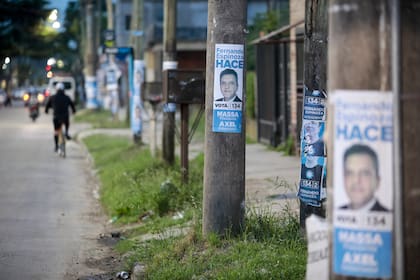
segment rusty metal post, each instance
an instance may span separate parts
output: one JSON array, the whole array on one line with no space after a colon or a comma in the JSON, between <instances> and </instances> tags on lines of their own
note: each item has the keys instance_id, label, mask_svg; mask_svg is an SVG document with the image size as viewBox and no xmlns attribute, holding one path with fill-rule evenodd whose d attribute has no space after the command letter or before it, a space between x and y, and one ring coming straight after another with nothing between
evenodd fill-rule
<instances>
[{"instance_id":1,"label":"rusty metal post","mask_svg":"<svg viewBox=\"0 0 420 280\"><path fill-rule=\"evenodd\" d=\"M180 134L181 140L181 145L180 149L181 149L180 158L181 164L182 180L183 184L188 182L188 171L189 167L188 156L189 134L189 105L187 104L182 104L180 105L181 113L181 136Z\"/></svg>"}]
</instances>

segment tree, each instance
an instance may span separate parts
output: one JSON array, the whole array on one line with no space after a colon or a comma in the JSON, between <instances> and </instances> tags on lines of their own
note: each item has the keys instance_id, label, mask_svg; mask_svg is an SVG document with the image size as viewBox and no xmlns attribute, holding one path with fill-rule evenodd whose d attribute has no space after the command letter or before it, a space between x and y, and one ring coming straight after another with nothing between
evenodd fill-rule
<instances>
[{"instance_id":1,"label":"tree","mask_svg":"<svg viewBox=\"0 0 420 280\"><path fill-rule=\"evenodd\" d=\"M257 14L254 20L252 25L249 26L249 33L247 37L247 41L249 42L260 37L261 34L266 34L271 32L275 30L288 23L289 19L288 15L289 11L288 9L283 9L281 10L272 10L265 13ZM247 44L247 70L255 70L255 46Z\"/></svg>"},{"instance_id":2,"label":"tree","mask_svg":"<svg viewBox=\"0 0 420 280\"><path fill-rule=\"evenodd\" d=\"M13 57L22 55L32 57L40 57L46 52L45 47L45 36L41 36L42 32L42 25L49 14L50 11L45 8L45 5L49 2L44 0L0 0L0 56L4 57L8 56Z\"/></svg>"}]
</instances>

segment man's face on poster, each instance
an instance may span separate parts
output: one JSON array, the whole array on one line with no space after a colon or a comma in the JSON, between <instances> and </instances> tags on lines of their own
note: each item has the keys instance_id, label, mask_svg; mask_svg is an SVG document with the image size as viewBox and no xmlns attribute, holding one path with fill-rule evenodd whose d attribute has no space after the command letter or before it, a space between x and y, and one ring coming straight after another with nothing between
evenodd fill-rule
<instances>
[{"instance_id":1,"label":"man's face on poster","mask_svg":"<svg viewBox=\"0 0 420 280\"><path fill-rule=\"evenodd\" d=\"M320 131L319 124L315 123L309 123L305 125L304 130L304 139L307 144L312 144L319 140L319 133Z\"/></svg>"},{"instance_id":2,"label":"man's face on poster","mask_svg":"<svg viewBox=\"0 0 420 280\"><path fill-rule=\"evenodd\" d=\"M238 86L235 75L231 74L226 74L222 76L220 80L220 85L221 91L223 96L226 101L232 99L236 94L236 92L238 88Z\"/></svg>"},{"instance_id":3,"label":"man's face on poster","mask_svg":"<svg viewBox=\"0 0 420 280\"><path fill-rule=\"evenodd\" d=\"M376 171L374 163L372 159L369 155L365 154L353 154L349 155L344 163L344 177L345 189L350 201L351 206L354 210L362 207L374 197L374 194L377 189L379 185L379 177Z\"/></svg>"}]
</instances>

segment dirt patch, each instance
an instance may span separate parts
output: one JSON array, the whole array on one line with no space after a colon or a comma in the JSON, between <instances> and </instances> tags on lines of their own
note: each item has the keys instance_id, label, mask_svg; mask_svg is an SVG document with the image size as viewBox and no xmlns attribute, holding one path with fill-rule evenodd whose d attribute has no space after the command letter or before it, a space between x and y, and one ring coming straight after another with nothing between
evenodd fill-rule
<instances>
[{"instance_id":1,"label":"dirt patch","mask_svg":"<svg viewBox=\"0 0 420 280\"><path fill-rule=\"evenodd\" d=\"M122 258L114 249L114 247L120 239L121 235L115 235L116 231L112 224L108 223L108 219L101 206L99 200L99 190L100 182L94 171L92 160L83 144L80 144L86 156L87 165L86 172L87 183L86 194L90 199L89 207L84 214L83 219L88 229L83 234L79 251L77 256L74 256L67 273L64 278L66 280L107 280L120 279L116 276L123 266Z\"/></svg>"},{"instance_id":2,"label":"dirt patch","mask_svg":"<svg viewBox=\"0 0 420 280\"><path fill-rule=\"evenodd\" d=\"M252 209L268 211L276 213L280 213L284 211L292 211L298 213L299 207L296 190L288 184L278 178L272 177L274 178L262 179L251 178L246 180L246 199L247 207Z\"/></svg>"}]
</instances>

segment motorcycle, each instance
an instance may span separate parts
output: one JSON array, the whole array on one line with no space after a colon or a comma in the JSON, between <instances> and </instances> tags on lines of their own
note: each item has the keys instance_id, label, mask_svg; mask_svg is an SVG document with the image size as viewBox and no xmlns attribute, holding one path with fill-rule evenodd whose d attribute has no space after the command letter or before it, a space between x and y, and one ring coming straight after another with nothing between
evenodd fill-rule
<instances>
[{"instance_id":1,"label":"motorcycle","mask_svg":"<svg viewBox=\"0 0 420 280\"><path fill-rule=\"evenodd\" d=\"M39 107L43 100L42 100L44 96L40 93L26 93L23 98L28 107L29 112L29 116L32 120L34 123L36 120L39 116Z\"/></svg>"}]
</instances>

